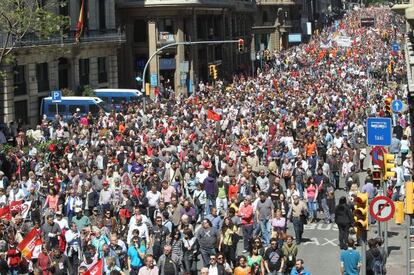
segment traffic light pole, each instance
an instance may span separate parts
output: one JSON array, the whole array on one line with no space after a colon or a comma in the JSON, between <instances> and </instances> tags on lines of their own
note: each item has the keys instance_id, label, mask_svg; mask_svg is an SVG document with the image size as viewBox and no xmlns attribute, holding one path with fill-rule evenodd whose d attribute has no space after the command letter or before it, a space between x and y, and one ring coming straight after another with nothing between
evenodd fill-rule
<instances>
[{"instance_id":1,"label":"traffic light pole","mask_svg":"<svg viewBox=\"0 0 414 275\"><path fill-rule=\"evenodd\" d=\"M362 264L360 272L360 275L366 275L366 256L367 248L366 250L367 240L367 230L363 230L361 233L361 250L362 260Z\"/></svg>"},{"instance_id":2,"label":"traffic light pole","mask_svg":"<svg viewBox=\"0 0 414 275\"><path fill-rule=\"evenodd\" d=\"M238 40L223 40L203 41L197 41L191 42L193 41L183 42L179 42L171 43L167 45L163 46L155 51L149 58L145 65L143 70L142 83L142 90L144 98L143 99L143 111L146 112L146 95L145 90L146 80L145 82L146 76L146 72L149 64L154 57L163 50L169 48L174 47L180 45L187 45L208 44L215 44L236 43L240 43L240 39L236 39Z\"/></svg>"}]
</instances>

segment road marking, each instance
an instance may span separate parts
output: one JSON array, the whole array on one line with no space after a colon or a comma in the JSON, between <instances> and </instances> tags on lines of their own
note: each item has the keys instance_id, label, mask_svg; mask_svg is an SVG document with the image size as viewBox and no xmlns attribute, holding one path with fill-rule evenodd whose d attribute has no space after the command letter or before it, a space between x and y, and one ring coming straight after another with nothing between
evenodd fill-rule
<instances>
[{"instance_id":1,"label":"road marking","mask_svg":"<svg viewBox=\"0 0 414 275\"><path fill-rule=\"evenodd\" d=\"M323 238L327 241L323 244L320 245L323 246L329 244L333 245L334 246L338 246L338 244L334 242L338 240L336 238L331 240L330 240L326 238Z\"/></svg>"},{"instance_id":2,"label":"road marking","mask_svg":"<svg viewBox=\"0 0 414 275\"><path fill-rule=\"evenodd\" d=\"M338 228L336 224L320 224L312 223L314 224L310 224L304 225L304 229L307 230L314 230L327 231L329 230L338 231Z\"/></svg>"},{"instance_id":3,"label":"road marking","mask_svg":"<svg viewBox=\"0 0 414 275\"><path fill-rule=\"evenodd\" d=\"M305 242L304 245L314 244L318 246L320 246L320 244L317 238L313 237L312 237L309 242Z\"/></svg>"}]
</instances>

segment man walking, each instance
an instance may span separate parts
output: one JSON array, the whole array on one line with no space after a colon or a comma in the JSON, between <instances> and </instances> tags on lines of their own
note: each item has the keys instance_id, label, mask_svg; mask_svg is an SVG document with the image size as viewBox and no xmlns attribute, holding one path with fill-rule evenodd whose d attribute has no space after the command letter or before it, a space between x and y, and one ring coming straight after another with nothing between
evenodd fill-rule
<instances>
[{"instance_id":1,"label":"man walking","mask_svg":"<svg viewBox=\"0 0 414 275\"><path fill-rule=\"evenodd\" d=\"M296 239L296 244L299 245L302 241L302 237L304 229L304 220L306 219L307 213L307 207L305 203L301 200L300 201L299 196L295 195L293 197L293 203L291 209L290 208L289 218L292 222L294 226L295 235Z\"/></svg>"},{"instance_id":2,"label":"man walking","mask_svg":"<svg viewBox=\"0 0 414 275\"><path fill-rule=\"evenodd\" d=\"M260 226L260 230L262 234L265 246L269 246L269 235L271 228L271 221L273 214L274 210L273 212L274 205L270 199L264 191L263 190L260 194L260 199L257 203L256 210L256 214L257 222Z\"/></svg>"},{"instance_id":3,"label":"man walking","mask_svg":"<svg viewBox=\"0 0 414 275\"><path fill-rule=\"evenodd\" d=\"M250 251L251 242L253 233L253 208L251 204L251 198L249 195L245 197L243 207L242 205L239 211L239 215L241 219L242 229L244 244L244 249L243 253Z\"/></svg>"},{"instance_id":4,"label":"man walking","mask_svg":"<svg viewBox=\"0 0 414 275\"><path fill-rule=\"evenodd\" d=\"M339 274L348 275L357 275L359 274L362 263L362 259L360 254L354 247L354 241L351 237L348 240L348 246L347 250L342 250L340 256L341 267L340 268L341 273Z\"/></svg>"},{"instance_id":5,"label":"man walking","mask_svg":"<svg viewBox=\"0 0 414 275\"><path fill-rule=\"evenodd\" d=\"M202 258L204 267L208 267L210 259L210 256L215 255L216 252L215 249L218 245L220 237L220 234L217 229L211 226L211 222L207 219L204 219L202 223L202 227L197 231L196 238L199 244L200 251Z\"/></svg>"}]
</instances>

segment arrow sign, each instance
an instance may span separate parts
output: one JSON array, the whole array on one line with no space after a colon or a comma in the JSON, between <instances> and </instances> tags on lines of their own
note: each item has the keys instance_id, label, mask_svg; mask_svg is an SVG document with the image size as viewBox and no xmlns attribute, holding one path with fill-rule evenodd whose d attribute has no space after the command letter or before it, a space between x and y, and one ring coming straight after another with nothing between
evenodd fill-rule
<instances>
[{"instance_id":1,"label":"arrow sign","mask_svg":"<svg viewBox=\"0 0 414 275\"><path fill-rule=\"evenodd\" d=\"M399 112L403 109L404 105L402 102L403 101L397 100L393 100L392 103L392 110L394 113L398 113Z\"/></svg>"}]
</instances>

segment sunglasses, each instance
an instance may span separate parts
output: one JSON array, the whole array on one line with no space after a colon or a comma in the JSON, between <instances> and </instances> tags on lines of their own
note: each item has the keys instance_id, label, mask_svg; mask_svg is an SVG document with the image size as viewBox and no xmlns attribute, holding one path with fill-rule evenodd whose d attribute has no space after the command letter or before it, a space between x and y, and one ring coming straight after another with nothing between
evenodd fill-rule
<instances>
[{"instance_id":1,"label":"sunglasses","mask_svg":"<svg viewBox=\"0 0 414 275\"><path fill-rule=\"evenodd\" d=\"M216 259L220 260L223 260L223 257L219 257Z\"/></svg>"}]
</instances>

